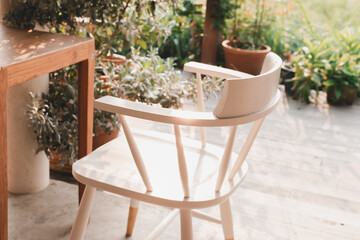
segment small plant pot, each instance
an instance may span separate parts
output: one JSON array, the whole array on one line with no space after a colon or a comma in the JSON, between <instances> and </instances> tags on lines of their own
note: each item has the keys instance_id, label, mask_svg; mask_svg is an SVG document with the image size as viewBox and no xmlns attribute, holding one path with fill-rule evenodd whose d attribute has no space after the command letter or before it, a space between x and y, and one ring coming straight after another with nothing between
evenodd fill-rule
<instances>
[{"instance_id":1,"label":"small plant pot","mask_svg":"<svg viewBox=\"0 0 360 240\"><path fill-rule=\"evenodd\" d=\"M292 90L294 83L292 79L294 78L295 74L295 72L290 68L283 65L281 68L281 84L283 84L285 88L285 91L287 95L292 96L294 95L294 91Z\"/></svg>"},{"instance_id":2,"label":"small plant pot","mask_svg":"<svg viewBox=\"0 0 360 240\"><path fill-rule=\"evenodd\" d=\"M50 170L60 173L68 174L72 174L72 166L67 162L63 165L59 164L60 160L60 156L55 154L51 152L50 153L49 162Z\"/></svg>"},{"instance_id":3,"label":"small plant pot","mask_svg":"<svg viewBox=\"0 0 360 240\"><path fill-rule=\"evenodd\" d=\"M114 139L119 135L119 130L117 127L116 129L112 131L110 135L105 133L102 129L98 128L95 131L96 133L94 137L93 138L93 150Z\"/></svg>"},{"instance_id":4,"label":"small plant pot","mask_svg":"<svg viewBox=\"0 0 360 240\"><path fill-rule=\"evenodd\" d=\"M226 40L222 42L225 57L226 67L254 75L259 75L262 69L263 64L266 56L271 50L270 46L264 45L260 45L264 48L261 50L245 50L240 48L236 48L229 45L230 41Z\"/></svg>"},{"instance_id":5,"label":"small plant pot","mask_svg":"<svg viewBox=\"0 0 360 240\"><path fill-rule=\"evenodd\" d=\"M350 87L346 85L342 85L341 88L342 93L339 98L340 99L336 99L335 91L334 87L330 87L327 92L327 102L332 105L352 105L356 99L357 98L358 88L356 88L352 90L351 89Z\"/></svg>"}]
</instances>

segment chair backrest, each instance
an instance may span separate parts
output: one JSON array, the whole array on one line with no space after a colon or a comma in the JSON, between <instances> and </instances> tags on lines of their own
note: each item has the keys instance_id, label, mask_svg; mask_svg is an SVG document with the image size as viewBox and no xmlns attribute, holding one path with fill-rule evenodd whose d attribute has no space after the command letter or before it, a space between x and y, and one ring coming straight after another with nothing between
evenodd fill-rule
<instances>
[{"instance_id":1,"label":"chair backrest","mask_svg":"<svg viewBox=\"0 0 360 240\"><path fill-rule=\"evenodd\" d=\"M198 81L199 82L201 78L201 74L217 77L221 77L226 79L223 91L217 105L213 111L214 116L219 119L228 118L246 117L255 114L275 105L274 99L278 99L278 86L282 61L279 56L271 52L266 56L262 70L260 75L255 76L237 71L207 65L199 63L186 63L183 70L196 73ZM254 123L242 148L229 174L229 180L232 180L241 167L264 120L264 117L257 117L252 120ZM236 126L230 127L230 132L223 157L221 161L215 191L220 191L222 185L227 171L229 167L229 162L233 146L236 130ZM203 142L205 142L205 137L202 137ZM201 88L201 84L198 84L198 88ZM199 103L203 99L198 99Z\"/></svg>"},{"instance_id":2,"label":"chair backrest","mask_svg":"<svg viewBox=\"0 0 360 240\"><path fill-rule=\"evenodd\" d=\"M268 105L277 93L278 86L282 61L280 57L273 53L269 53L266 57L261 74L257 76L253 76L242 78L230 78L226 80L222 94L213 112L216 117L221 118L226 118L242 116L260 111Z\"/></svg>"}]
</instances>

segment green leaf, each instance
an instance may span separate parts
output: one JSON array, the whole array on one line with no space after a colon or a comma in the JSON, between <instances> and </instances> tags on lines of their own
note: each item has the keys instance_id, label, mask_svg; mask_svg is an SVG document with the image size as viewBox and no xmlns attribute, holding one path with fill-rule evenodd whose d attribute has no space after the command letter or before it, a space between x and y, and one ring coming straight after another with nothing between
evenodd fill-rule
<instances>
[{"instance_id":1,"label":"green leaf","mask_svg":"<svg viewBox=\"0 0 360 240\"><path fill-rule=\"evenodd\" d=\"M140 39L139 38L136 42L138 46L139 45L142 49L146 50L147 48L147 44L144 40Z\"/></svg>"},{"instance_id":2,"label":"green leaf","mask_svg":"<svg viewBox=\"0 0 360 240\"><path fill-rule=\"evenodd\" d=\"M314 80L319 86L321 83L322 78L318 75L316 73L313 77Z\"/></svg>"},{"instance_id":3,"label":"green leaf","mask_svg":"<svg viewBox=\"0 0 360 240\"><path fill-rule=\"evenodd\" d=\"M322 42L320 45L319 44L317 48L319 52L320 51L322 50L327 46L325 45L329 45L331 43L331 39L327 39L323 41Z\"/></svg>"},{"instance_id":4,"label":"green leaf","mask_svg":"<svg viewBox=\"0 0 360 240\"><path fill-rule=\"evenodd\" d=\"M146 61L148 62L145 62L143 66L145 67L143 68L149 68L152 64L152 62L150 61Z\"/></svg>"},{"instance_id":5,"label":"green leaf","mask_svg":"<svg viewBox=\"0 0 360 240\"><path fill-rule=\"evenodd\" d=\"M157 70L158 73L163 73L165 69L165 65L162 65L158 67Z\"/></svg>"},{"instance_id":6,"label":"green leaf","mask_svg":"<svg viewBox=\"0 0 360 240\"><path fill-rule=\"evenodd\" d=\"M324 82L324 83L327 87L334 86L336 83L336 81L332 79L330 79Z\"/></svg>"},{"instance_id":7,"label":"green leaf","mask_svg":"<svg viewBox=\"0 0 360 240\"><path fill-rule=\"evenodd\" d=\"M339 86L335 86L335 97L337 101L340 97L342 93L341 88Z\"/></svg>"},{"instance_id":8,"label":"green leaf","mask_svg":"<svg viewBox=\"0 0 360 240\"><path fill-rule=\"evenodd\" d=\"M311 42L308 38L304 38L304 42L306 45L308 49L303 48L303 50L306 52L304 53L308 53L308 51L311 51L313 46Z\"/></svg>"}]
</instances>

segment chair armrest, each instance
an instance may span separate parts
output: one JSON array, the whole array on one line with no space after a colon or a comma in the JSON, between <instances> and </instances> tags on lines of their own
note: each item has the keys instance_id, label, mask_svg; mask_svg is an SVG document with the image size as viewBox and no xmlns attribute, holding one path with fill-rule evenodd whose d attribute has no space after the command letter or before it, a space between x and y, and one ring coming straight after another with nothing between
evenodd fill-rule
<instances>
[{"instance_id":1,"label":"chair armrest","mask_svg":"<svg viewBox=\"0 0 360 240\"><path fill-rule=\"evenodd\" d=\"M259 112L242 116L230 118L222 118L220 119L214 116L212 112L202 112L188 111L169 109L153 106L114 97L110 96L107 96L94 100L94 107L98 109L123 115L159 122L178 125L211 127L230 126L237 125L253 121L262 117L264 117L274 109L280 98L280 93L279 91L273 102L265 109Z\"/></svg>"},{"instance_id":2,"label":"chair armrest","mask_svg":"<svg viewBox=\"0 0 360 240\"><path fill-rule=\"evenodd\" d=\"M205 64L197 62L189 62L184 65L184 70L189 72L198 73L214 77L225 78L225 79L230 78L244 78L253 77L253 75L238 71L229 69L227 68L219 67L207 64Z\"/></svg>"}]
</instances>

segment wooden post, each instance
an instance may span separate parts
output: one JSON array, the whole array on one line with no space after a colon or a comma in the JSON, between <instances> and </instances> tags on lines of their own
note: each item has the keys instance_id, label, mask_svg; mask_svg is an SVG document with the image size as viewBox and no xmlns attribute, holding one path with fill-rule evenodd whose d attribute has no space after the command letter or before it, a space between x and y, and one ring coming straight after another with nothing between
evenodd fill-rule
<instances>
[{"instance_id":1,"label":"wooden post","mask_svg":"<svg viewBox=\"0 0 360 240\"><path fill-rule=\"evenodd\" d=\"M220 204L220 208L221 218L223 229L225 240L234 240L233 222L231 210L230 199L228 199L223 202L223 203Z\"/></svg>"},{"instance_id":2,"label":"wooden post","mask_svg":"<svg viewBox=\"0 0 360 240\"><path fill-rule=\"evenodd\" d=\"M218 5L220 1L218 0L207 0L206 8L206 12L204 28L204 35L202 43L201 60L201 62L209 64L215 64L217 55L217 51L219 35L219 31L212 28L212 25L214 21L215 20L211 17L216 10Z\"/></svg>"},{"instance_id":3,"label":"wooden post","mask_svg":"<svg viewBox=\"0 0 360 240\"><path fill-rule=\"evenodd\" d=\"M79 146L78 155L79 159L85 156L92 151L92 144L93 122L93 107L94 95L93 91L94 79L95 52L93 44L89 44L89 54L90 58L86 60L79 63L78 67L79 77L78 81L79 87L78 103L79 109L78 119L79 125L78 138ZM80 202L84 189L84 185L79 182L79 202Z\"/></svg>"},{"instance_id":4,"label":"wooden post","mask_svg":"<svg viewBox=\"0 0 360 240\"><path fill-rule=\"evenodd\" d=\"M9 0L0 0L0 19L2 19L5 14L9 11L11 7L10 5L11 5ZM0 23L1 25L1 20Z\"/></svg>"},{"instance_id":5,"label":"wooden post","mask_svg":"<svg viewBox=\"0 0 360 240\"><path fill-rule=\"evenodd\" d=\"M134 199L131 199L130 204L128 218L126 234L127 237L131 236L133 232L134 227L136 220L137 215L139 207L139 201Z\"/></svg>"},{"instance_id":6,"label":"wooden post","mask_svg":"<svg viewBox=\"0 0 360 240\"><path fill-rule=\"evenodd\" d=\"M84 238L85 232L87 226L90 213L92 207L92 203L96 190L94 187L88 186L85 189L83 197L84 197L83 201L81 201L78 212L77 213L75 221L71 230L69 239L72 240L79 240Z\"/></svg>"},{"instance_id":7,"label":"wooden post","mask_svg":"<svg viewBox=\"0 0 360 240\"><path fill-rule=\"evenodd\" d=\"M180 214L181 232L181 240L192 240L193 238L192 219L191 214L192 216L191 209L180 209Z\"/></svg>"},{"instance_id":8,"label":"wooden post","mask_svg":"<svg viewBox=\"0 0 360 240\"><path fill-rule=\"evenodd\" d=\"M8 236L8 206L7 173L7 120L6 101L7 83L6 70L0 68L0 96L2 96L0 99L0 147L1 151L0 152L0 190L0 240L6 240Z\"/></svg>"}]
</instances>

